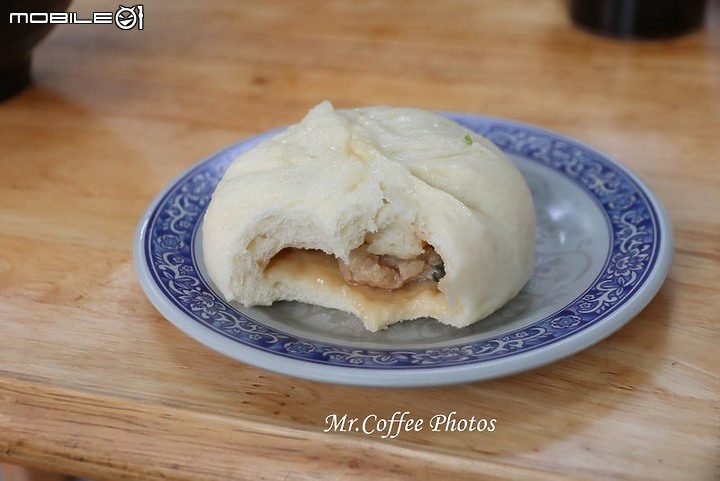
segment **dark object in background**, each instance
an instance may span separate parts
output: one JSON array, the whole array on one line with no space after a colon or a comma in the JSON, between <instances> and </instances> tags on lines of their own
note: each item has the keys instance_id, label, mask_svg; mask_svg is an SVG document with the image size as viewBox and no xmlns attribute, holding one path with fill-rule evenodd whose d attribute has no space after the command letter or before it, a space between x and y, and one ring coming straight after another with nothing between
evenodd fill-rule
<instances>
[{"instance_id":1,"label":"dark object in background","mask_svg":"<svg viewBox=\"0 0 720 481\"><path fill-rule=\"evenodd\" d=\"M10 12L65 12L72 0L0 0L0 101L7 99L20 92L30 83L32 51L36 46L53 28L55 24L41 23L10 23Z\"/></svg>"},{"instance_id":2,"label":"dark object in background","mask_svg":"<svg viewBox=\"0 0 720 481\"><path fill-rule=\"evenodd\" d=\"M703 22L706 0L570 0L570 16L577 25L598 34L620 38L649 39L665 38L687 33L699 27Z\"/></svg>"}]
</instances>

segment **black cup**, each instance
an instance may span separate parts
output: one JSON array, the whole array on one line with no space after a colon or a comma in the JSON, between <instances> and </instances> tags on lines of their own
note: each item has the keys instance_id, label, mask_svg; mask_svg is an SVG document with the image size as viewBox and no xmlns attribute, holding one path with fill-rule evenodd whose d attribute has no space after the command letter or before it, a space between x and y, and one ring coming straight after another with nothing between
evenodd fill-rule
<instances>
[{"instance_id":1,"label":"black cup","mask_svg":"<svg viewBox=\"0 0 720 481\"><path fill-rule=\"evenodd\" d=\"M602 35L620 38L645 39L659 39L681 35L694 30L702 25L705 11L706 0L569 0L570 15L575 24L587 30Z\"/></svg>"},{"instance_id":2,"label":"black cup","mask_svg":"<svg viewBox=\"0 0 720 481\"><path fill-rule=\"evenodd\" d=\"M7 99L20 92L31 82L31 62L33 50L37 45L52 29L55 25L50 23L10 22L10 14L19 12L32 13L61 12L65 11L72 0L0 0L0 101Z\"/></svg>"}]
</instances>

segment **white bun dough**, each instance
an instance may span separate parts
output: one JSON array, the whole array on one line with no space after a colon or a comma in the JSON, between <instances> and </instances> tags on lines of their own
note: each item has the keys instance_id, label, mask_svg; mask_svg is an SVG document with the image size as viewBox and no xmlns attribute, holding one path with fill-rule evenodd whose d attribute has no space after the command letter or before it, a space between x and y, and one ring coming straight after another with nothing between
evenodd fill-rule
<instances>
[{"instance_id":1,"label":"white bun dough","mask_svg":"<svg viewBox=\"0 0 720 481\"><path fill-rule=\"evenodd\" d=\"M535 247L535 219L531 196L524 179L512 163L492 142L444 117L420 109L383 107L337 110L327 101L313 108L302 121L236 158L218 185L206 213L203 226L204 258L209 276L226 299L249 305L269 305L278 300L294 300L342 310L357 315L369 331L376 331L396 322L428 316L455 327L467 326L491 314L515 296L532 276ZM429 249L442 259L442 274L434 279L411 279L399 287L387 288L346 280L338 265L352 265L353 253L363 251L365 267L374 260L383 265L385 259L411 263Z\"/></svg>"}]
</instances>

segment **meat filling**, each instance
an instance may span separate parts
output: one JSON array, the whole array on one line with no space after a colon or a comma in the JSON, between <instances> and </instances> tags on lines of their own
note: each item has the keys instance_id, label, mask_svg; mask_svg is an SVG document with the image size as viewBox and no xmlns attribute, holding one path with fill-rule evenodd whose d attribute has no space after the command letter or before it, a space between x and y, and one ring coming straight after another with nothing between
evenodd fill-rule
<instances>
[{"instance_id":1,"label":"meat filling","mask_svg":"<svg viewBox=\"0 0 720 481\"><path fill-rule=\"evenodd\" d=\"M359 284L388 289L397 289L411 282L429 280L439 281L445 275L443 260L431 245L425 245L423 252L414 258L404 259L390 255L381 255L370 253L367 244L363 244L350 252L349 263L338 261L341 274L348 284Z\"/></svg>"}]
</instances>

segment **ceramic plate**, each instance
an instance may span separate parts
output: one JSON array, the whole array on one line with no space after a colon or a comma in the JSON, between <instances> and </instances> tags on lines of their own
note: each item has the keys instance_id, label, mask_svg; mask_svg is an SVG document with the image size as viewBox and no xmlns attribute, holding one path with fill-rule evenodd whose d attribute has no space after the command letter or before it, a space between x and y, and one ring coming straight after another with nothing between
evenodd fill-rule
<instances>
[{"instance_id":1,"label":"ceramic plate","mask_svg":"<svg viewBox=\"0 0 720 481\"><path fill-rule=\"evenodd\" d=\"M270 307L248 308L225 301L206 276L203 260L200 231L204 211L221 176L236 156L279 131L269 132L231 146L203 160L178 177L154 201L141 220L135 242L135 262L141 284L156 308L173 324L199 342L236 360L288 375L324 382L372 386L425 386L484 380L524 371L567 357L609 336L632 319L653 298L666 276L671 261L672 235L669 222L658 200L635 175L603 154L575 140L525 124L468 114L443 114L492 140L515 161L531 188L537 215L537 252L534 276L520 294L492 316L463 330L445 326L429 318L398 324L378 333L367 333L358 319L342 312L294 302L279 302Z\"/></svg>"}]
</instances>

